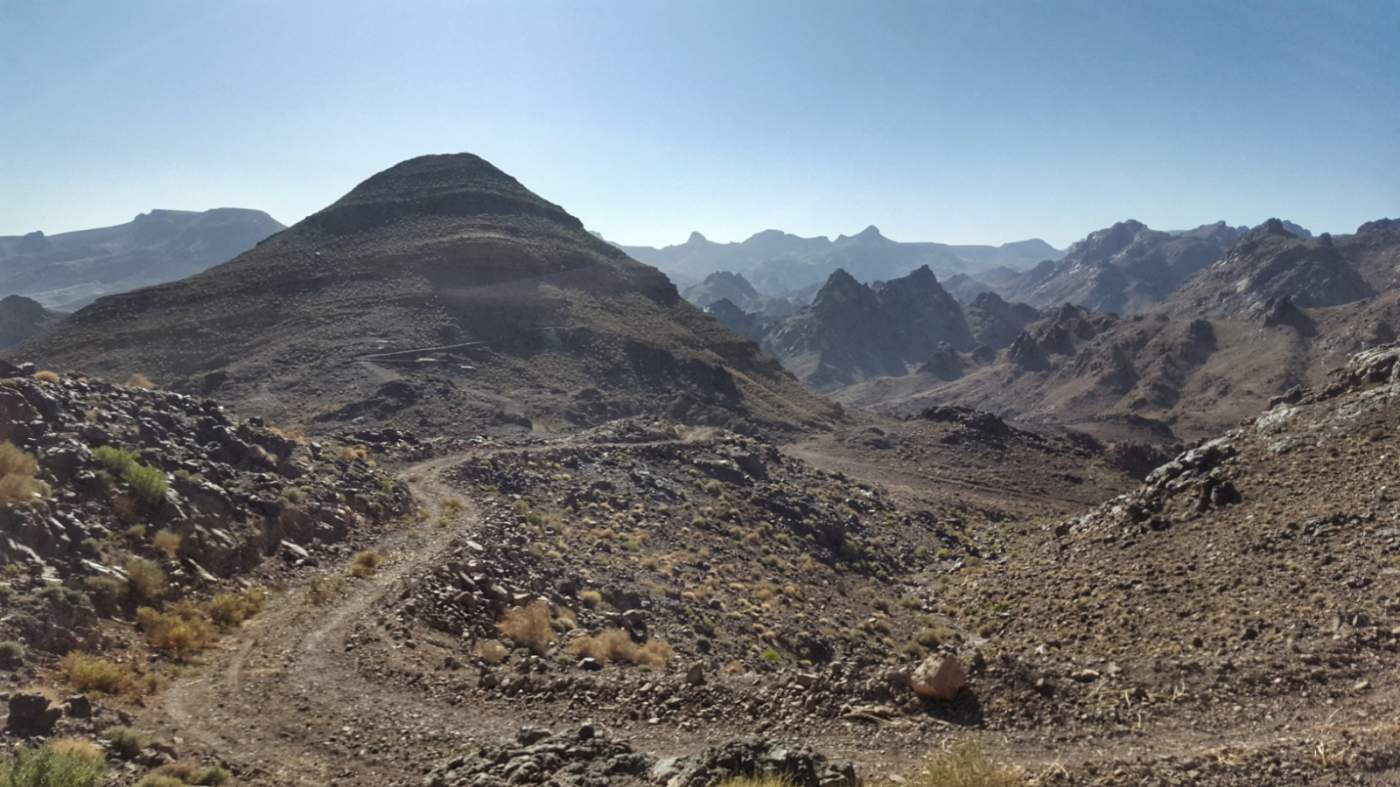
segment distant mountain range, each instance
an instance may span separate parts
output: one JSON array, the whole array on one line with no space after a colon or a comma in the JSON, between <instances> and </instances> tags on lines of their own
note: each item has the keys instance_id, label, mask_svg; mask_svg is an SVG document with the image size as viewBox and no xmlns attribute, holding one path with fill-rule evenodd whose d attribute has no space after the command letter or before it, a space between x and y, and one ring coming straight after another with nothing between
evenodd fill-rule
<instances>
[{"instance_id":1,"label":"distant mountain range","mask_svg":"<svg viewBox=\"0 0 1400 787\"><path fill-rule=\"evenodd\" d=\"M1363 224L1354 235L1316 236L1290 222L1273 219L1252 229L1219 222L1184 231L1157 231L1130 219L1087 235L1060 259L1045 261L1029 270L985 269L978 278L961 272L941 282L929 265L904 275L868 283L841 267L829 275L813 297L768 298L749 278L773 267L765 264L746 275L722 271L683 291L729 329L760 343L804 383L851 405L908 413L935 403L984 407L1014 418L1078 426L1111 438L1203 435L1216 431L1294 385L1314 383L1346 354L1396 337L1400 293L1400 222L1384 219Z\"/></svg>"},{"instance_id":2,"label":"distant mountain range","mask_svg":"<svg viewBox=\"0 0 1400 787\"><path fill-rule=\"evenodd\" d=\"M48 308L66 311L84 306L99 297L183 278L229 260L285 227L262 211L234 208L221 208L200 212L157 209L137 216L130 222L117 226L47 235L38 231L21 236L0 236L0 295L15 294L28 296Z\"/></svg>"},{"instance_id":3,"label":"distant mountain range","mask_svg":"<svg viewBox=\"0 0 1400 787\"><path fill-rule=\"evenodd\" d=\"M840 268L862 283L897 278L925 265L938 274L977 273L998 268L1024 269L1046 260L1056 260L1064 254L1039 238L993 246L891 241L873 225L852 236L805 238L776 230L764 230L739 243L714 243L696 231L685 243L662 248L620 245L630 256L658 268L682 287L699 282L718 270L742 273L757 291L772 298L819 285Z\"/></svg>"}]
</instances>

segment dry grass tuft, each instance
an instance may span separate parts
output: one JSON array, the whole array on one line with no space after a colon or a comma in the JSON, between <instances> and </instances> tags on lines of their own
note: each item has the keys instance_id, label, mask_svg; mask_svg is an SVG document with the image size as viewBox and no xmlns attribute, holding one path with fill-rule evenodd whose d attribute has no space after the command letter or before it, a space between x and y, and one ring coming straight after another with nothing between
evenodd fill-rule
<instances>
[{"instance_id":1,"label":"dry grass tuft","mask_svg":"<svg viewBox=\"0 0 1400 787\"><path fill-rule=\"evenodd\" d=\"M203 611L188 603L179 603L167 612L160 612L149 607L142 607L137 610L137 626L145 633L149 644L156 650L182 661L214 645L218 638L216 627Z\"/></svg>"},{"instance_id":2,"label":"dry grass tuft","mask_svg":"<svg viewBox=\"0 0 1400 787\"><path fill-rule=\"evenodd\" d=\"M491 639L480 641L474 649L474 654L485 663L493 665L498 664L505 660L509 652L508 648L498 640Z\"/></svg>"},{"instance_id":3,"label":"dry grass tuft","mask_svg":"<svg viewBox=\"0 0 1400 787\"><path fill-rule=\"evenodd\" d=\"M33 373L32 378L41 381L51 383L56 383L60 382L60 377L56 372L49 370L41 370Z\"/></svg>"},{"instance_id":4,"label":"dry grass tuft","mask_svg":"<svg viewBox=\"0 0 1400 787\"><path fill-rule=\"evenodd\" d=\"M627 631L617 628L605 630L595 635L578 638L569 643L569 651L577 656L593 658L600 662L608 661L661 668L667 665L674 654L669 644L661 640L651 640L642 645L635 643Z\"/></svg>"},{"instance_id":5,"label":"dry grass tuft","mask_svg":"<svg viewBox=\"0 0 1400 787\"><path fill-rule=\"evenodd\" d=\"M163 570L154 562L140 558L132 558L126 563L125 568L127 574L125 587L127 596L136 604L151 604L159 601L166 591L167 578Z\"/></svg>"},{"instance_id":6,"label":"dry grass tuft","mask_svg":"<svg viewBox=\"0 0 1400 787\"><path fill-rule=\"evenodd\" d=\"M154 549L173 559L178 553L183 540L180 535L172 531L164 529L156 532L152 540L152 545Z\"/></svg>"},{"instance_id":7,"label":"dry grass tuft","mask_svg":"<svg viewBox=\"0 0 1400 787\"><path fill-rule=\"evenodd\" d=\"M1025 776L1017 769L1005 765L990 758L978 744L970 741L961 741L930 757L922 771L907 780L908 787L1023 787L1027 782Z\"/></svg>"},{"instance_id":8,"label":"dry grass tuft","mask_svg":"<svg viewBox=\"0 0 1400 787\"><path fill-rule=\"evenodd\" d=\"M134 373L127 378L125 385L129 387L151 390L155 387L153 382L145 375L141 373Z\"/></svg>"},{"instance_id":9,"label":"dry grass tuft","mask_svg":"<svg viewBox=\"0 0 1400 787\"><path fill-rule=\"evenodd\" d=\"M48 485L34 477L38 468L37 458L25 452L9 441L0 443L0 505L12 505L26 503L49 495Z\"/></svg>"},{"instance_id":10,"label":"dry grass tuft","mask_svg":"<svg viewBox=\"0 0 1400 787\"><path fill-rule=\"evenodd\" d=\"M365 550L356 554L352 560L350 571L351 575L360 578L365 578L375 575L385 559L380 553L372 550Z\"/></svg>"},{"instance_id":11,"label":"dry grass tuft","mask_svg":"<svg viewBox=\"0 0 1400 787\"><path fill-rule=\"evenodd\" d=\"M60 674L66 683L78 691L114 695L131 695L144 693L142 677L130 665L117 663L100 657L77 651L66 654L60 663Z\"/></svg>"},{"instance_id":12,"label":"dry grass tuft","mask_svg":"<svg viewBox=\"0 0 1400 787\"><path fill-rule=\"evenodd\" d=\"M520 645L527 647L539 655L545 653L554 638L550 606L546 602L537 600L527 605L507 609L497 627L503 635Z\"/></svg>"}]
</instances>

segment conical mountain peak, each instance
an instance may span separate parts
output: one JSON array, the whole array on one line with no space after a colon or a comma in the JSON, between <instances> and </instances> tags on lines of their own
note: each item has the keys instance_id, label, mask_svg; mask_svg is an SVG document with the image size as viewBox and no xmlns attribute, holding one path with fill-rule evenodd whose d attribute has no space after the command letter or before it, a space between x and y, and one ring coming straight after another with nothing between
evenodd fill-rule
<instances>
[{"instance_id":1,"label":"conical mountain peak","mask_svg":"<svg viewBox=\"0 0 1400 787\"><path fill-rule=\"evenodd\" d=\"M335 232L352 232L423 217L530 216L544 218L574 229L582 229L582 224L560 207L543 199L485 160L471 153L422 156L404 161L368 178L330 206L308 218L306 224Z\"/></svg>"}]
</instances>

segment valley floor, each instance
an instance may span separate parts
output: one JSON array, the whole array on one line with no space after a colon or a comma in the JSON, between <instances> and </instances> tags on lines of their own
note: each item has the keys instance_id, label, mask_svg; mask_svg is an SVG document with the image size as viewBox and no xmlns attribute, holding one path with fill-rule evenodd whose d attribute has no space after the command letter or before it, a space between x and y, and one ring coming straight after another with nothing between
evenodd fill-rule
<instances>
[{"instance_id":1,"label":"valley floor","mask_svg":"<svg viewBox=\"0 0 1400 787\"><path fill-rule=\"evenodd\" d=\"M328 584L307 578L282 587L266 611L170 687L141 715L140 724L164 734L183 750L199 750L227 763L247 785L361 785L420 784L431 769L452 758L511 737L523 726L567 730L589 721L637 750L676 756L746 733L806 744L834 759L850 759L864 778L915 773L924 757L955 740L974 740L994 758L1020 768L1034 784L1400 784L1400 723L1393 711L1400 696L1392 680L1343 703L1279 696L1211 707L1192 702L1164 712L1162 702L1134 713L1135 697L1097 698L1122 710L1110 717L1081 702L1066 714L1050 713L1018 723L978 723L965 717L899 713L883 718L722 715L716 718L684 708L662 720L628 708L626 696L599 703L571 688L519 697L487 696L473 690L474 670L451 656L451 643L418 626L402 611L418 580L482 534L482 510L472 501L458 506L460 488L448 479L453 469L500 454L514 457L558 446L482 448L409 466L400 472L427 510L445 512L439 523L411 522L390 531L377 547L386 563L371 577ZM830 436L785 447L787 454L865 483L882 485L913 506L937 499L973 510L1002 506L1014 523L1061 517L1107 496L1099 478L1079 495L1058 497L1027 489L1011 495L948 466L881 463L881 450L857 449ZM1005 555L1037 549L1038 526L1006 527ZM743 685L752 675L723 673L710 680ZM344 566L326 566L318 577L344 576ZM999 707L990 696L982 712L994 715Z\"/></svg>"}]
</instances>

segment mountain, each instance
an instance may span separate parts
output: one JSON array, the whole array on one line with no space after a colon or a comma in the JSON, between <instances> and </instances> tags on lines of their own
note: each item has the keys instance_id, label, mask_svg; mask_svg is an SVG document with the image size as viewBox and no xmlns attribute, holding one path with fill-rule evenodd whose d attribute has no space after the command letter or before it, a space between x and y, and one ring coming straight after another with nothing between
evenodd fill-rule
<instances>
[{"instance_id":1,"label":"mountain","mask_svg":"<svg viewBox=\"0 0 1400 787\"><path fill-rule=\"evenodd\" d=\"M869 377L906 374L911 365L923 363L944 344L956 350L970 350L974 342L959 304L940 286L934 273L925 265L903 277L867 286L842 269L832 273L811 304L772 328L764 343L795 375L819 390L838 387Z\"/></svg>"},{"instance_id":2,"label":"mountain","mask_svg":"<svg viewBox=\"0 0 1400 787\"><path fill-rule=\"evenodd\" d=\"M1270 219L1238 241L1222 259L1203 270L1171 298L1167 308L1175 314L1192 317L1224 317L1239 316L1285 298L1300 307L1328 307L1354 302L1373 296L1376 291L1343 256L1330 235L1324 234L1314 239L1304 239L1288 231L1279 219Z\"/></svg>"},{"instance_id":3,"label":"mountain","mask_svg":"<svg viewBox=\"0 0 1400 787\"><path fill-rule=\"evenodd\" d=\"M57 324L64 315L45 309L40 303L24 296L11 295L0 299L0 348L10 347L42 333Z\"/></svg>"},{"instance_id":4,"label":"mountain","mask_svg":"<svg viewBox=\"0 0 1400 787\"><path fill-rule=\"evenodd\" d=\"M0 293L24 294L51 308L71 311L101 296L179 279L229 260L285 227L261 211L233 208L220 208L202 212L167 210L155 210L138 215L132 222L111 227L63 233L50 236L38 231L22 236L0 237Z\"/></svg>"},{"instance_id":5,"label":"mountain","mask_svg":"<svg viewBox=\"0 0 1400 787\"><path fill-rule=\"evenodd\" d=\"M760 311L768 299L761 296L741 274L724 271L718 271L707 276L703 282L684 289L682 293L686 300L703 309L720 300L728 300L731 304L747 311Z\"/></svg>"},{"instance_id":6,"label":"mountain","mask_svg":"<svg viewBox=\"0 0 1400 787\"><path fill-rule=\"evenodd\" d=\"M1341 255L1357 270L1372 288L1381 291L1400 288L1400 219L1380 219L1362 224L1354 234L1334 236L1332 242Z\"/></svg>"},{"instance_id":7,"label":"mountain","mask_svg":"<svg viewBox=\"0 0 1400 787\"><path fill-rule=\"evenodd\" d=\"M1018 270L1060 256L1060 252L1038 238L995 246L955 245L927 242L908 243L889 240L873 225L852 236L842 235L833 240L823 237L805 238L775 230L764 230L739 243L715 243L694 232L686 243L662 248L639 246L619 246L633 257L656 267L682 285L696 282L719 270L741 272L760 293L777 297L823 282L839 267L864 282L895 278L924 265L948 275L966 271L972 272L1009 266Z\"/></svg>"},{"instance_id":8,"label":"mountain","mask_svg":"<svg viewBox=\"0 0 1400 787\"><path fill-rule=\"evenodd\" d=\"M662 413L681 422L725 424L748 430L819 422L836 411L798 385L773 359L682 300L667 277L586 232L578 220L477 156L460 154L413 158L368 178L338 201L227 263L180 281L104 298L74 314L57 329L15 353L48 366L118 379L139 371L181 392L217 392L246 411L283 424L381 423L460 433L495 426L575 426L633 414Z\"/></svg>"},{"instance_id":9,"label":"mountain","mask_svg":"<svg viewBox=\"0 0 1400 787\"><path fill-rule=\"evenodd\" d=\"M1156 231L1137 221L1128 220L1092 233L1072 246L1059 261L1047 260L999 288L1006 299L1025 302L1041 308L1068 303L1099 311L1129 314L1143 312L1165 301L1195 273L1219 259L1244 231L1221 222L1182 232Z\"/></svg>"},{"instance_id":10,"label":"mountain","mask_svg":"<svg viewBox=\"0 0 1400 787\"><path fill-rule=\"evenodd\" d=\"M1010 304L992 291L979 293L963 310L976 345L997 349L1006 347L1013 343L1025 327L1039 318L1040 314L1034 307L1020 303Z\"/></svg>"}]
</instances>

